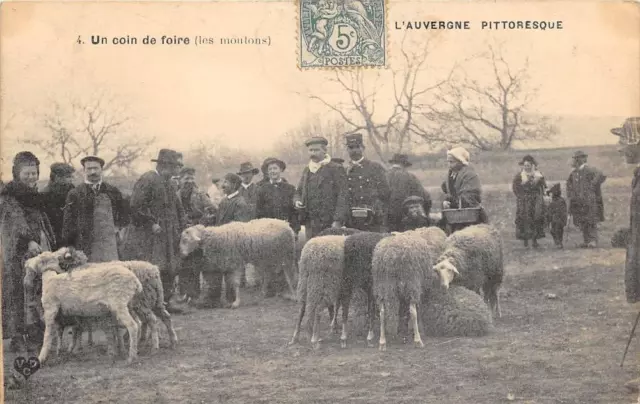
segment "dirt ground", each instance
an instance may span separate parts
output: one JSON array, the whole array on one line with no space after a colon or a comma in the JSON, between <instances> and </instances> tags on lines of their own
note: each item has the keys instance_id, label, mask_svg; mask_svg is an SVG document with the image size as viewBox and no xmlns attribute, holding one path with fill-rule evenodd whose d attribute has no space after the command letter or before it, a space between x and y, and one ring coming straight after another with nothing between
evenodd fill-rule
<instances>
[{"instance_id":1,"label":"dirt ground","mask_svg":"<svg viewBox=\"0 0 640 404\"><path fill-rule=\"evenodd\" d=\"M354 309L351 327L353 332L347 349L341 349L337 336L326 338L319 350L310 349L308 336L303 332L299 346L287 347L297 311L296 304L275 298L262 301L250 295L241 309L195 310L192 314L173 316L180 342L176 351L169 350L166 334L162 336L160 353L152 357L142 349L138 363L127 367L121 359L113 365L102 351L104 339L100 338L94 348L78 357L56 360L33 376L24 390L5 392L7 403L265 403L478 403L633 403L636 398L624 389L623 382L638 375L640 336L633 341L623 369L620 361L637 309L625 302L623 283L624 250L608 248L608 239L615 228L628 222L628 198L625 180L608 188L608 221L604 226L601 238L603 249L584 250L573 247L579 241L575 229L571 232L566 250L555 250L548 236L541 250L526 249L513 239L512 218L498 215L514 205L506 190L488 196L491 217L497 217L506 241L507 275L500 293L503 315L490 335L477 338L424 338L426 347L420 350L393 340L385 353L366 347L363 316ZM327 316L323 320L323 335L328 333ZM12 364L13 356L6 356L5 363Z\"/></svg>"}]
</instances>

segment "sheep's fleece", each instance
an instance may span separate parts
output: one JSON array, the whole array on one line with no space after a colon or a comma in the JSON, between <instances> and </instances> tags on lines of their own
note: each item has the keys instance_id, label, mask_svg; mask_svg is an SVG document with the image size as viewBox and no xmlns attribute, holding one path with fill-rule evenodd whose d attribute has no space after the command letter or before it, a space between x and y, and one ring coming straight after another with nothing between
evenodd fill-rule
<instances>
[{"instance_id":1,"label":"sheep's fleece","mask_svg":"<svg viewBox=\"0 0 640 404\"><path fill-rule=\"evenodd\" d=\"M435 290L424 298L420 313L425 334L429 336L440 337L477 337L487 335L493 328L493 322L491 312L481 297L476 293L460 286L452 286L447 290Z\"/></svg>"}]
</instances>

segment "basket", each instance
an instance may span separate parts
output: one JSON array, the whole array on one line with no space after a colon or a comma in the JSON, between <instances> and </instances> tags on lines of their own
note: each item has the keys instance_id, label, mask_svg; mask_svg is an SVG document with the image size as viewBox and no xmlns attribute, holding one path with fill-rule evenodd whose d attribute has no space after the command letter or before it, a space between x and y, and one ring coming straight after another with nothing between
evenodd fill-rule
<instances>
[{"instance_id":1,"label":"basket","mask_svg":"<svg viewBox=\"0 0 640 404\"><path fill-rule=\"evenodd\" d=\"M475 224L480 222L481 207L474 207L472 208L446 209L442 209L442 213L443 217L448 224ZM460 202L458 206L462 205L460 200Z\"/></svg>"}]
</instances>

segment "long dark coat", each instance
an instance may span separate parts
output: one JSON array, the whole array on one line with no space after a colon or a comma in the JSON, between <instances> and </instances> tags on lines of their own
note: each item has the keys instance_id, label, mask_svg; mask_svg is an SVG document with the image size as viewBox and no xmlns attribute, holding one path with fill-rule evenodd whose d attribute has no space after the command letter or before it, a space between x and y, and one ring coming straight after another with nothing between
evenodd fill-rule
<instances>
[{"instance_id":1,"label":"long dark coat","mask_svg":"<svg viewBox=\"0 0 640 404\"><path fill-rule=\"evenodd\" d=\"M432 205L432 201L429 193L424 188L416 176L402 168L392 167L387 174L387 180L390 190L388 221L390 231L399 231L403 217L403 203L406 198L410 196L421 196L425 201L424 206L425 212L428 216Z\"/></svg>"},{"instance_id":2,"label":"long dark coat","mask_svg":"<svg viewBox=\"0 0 640 404\"><path fill-rule=\"evenodd\" d=\"M343 166L333 162L329 162L321 167L316 173L310 173L308 166L304 168L302 175L297 187L294 199L302 202L305 207L301 222L308 227L313 220L313 226L318 232L331 226L332 222L337 221L344 224L347 219L347 188L346 173Z\"/></svg>"},{"instance_id":3,"label":"long dark coat","mask_svg":"<svg viewBox=\"0 0 640 404\"><path fill-rule=\"evenodd\" d=\"M359 207L368 207L373 209L375 216L374 223L378 226L387 226L390 191L385 169L378 163L365 158L359 165L350 165L347 170L348 198L348 205L350 208Z\"/></svg>"},{"instance_id":4,"label":"long dark coat","mask_svg":"<svg viewBox=\"0 0 640 404\"><path fill-rule=\"evenodd\" d=\"M96 195L89 184L80 184L67 194L63 226L61 245L71 245L78 249L83 251L87 256L91 256L91 248L93 241L94 203ZM110 198L114 222L114 226L117 230L128 225L129 219L125 203L122 194L116 187L102 181L98 193L104 193Z\"/></svg>"},{"instance_id":5,"label":"long dark coat","mask_svg":"<svg viewBox=\"0 0 640 404\"><path fill-rule=\"evenodd\" d=\"M44 188L42 193L44 200L44 210L49 219L54 232L57 244L52 249L56 249L63 246L63 238L62 234L63 230L64 210L68 193L74 188L74 184L48 182L50 183Z\"/></svg>"},{"instance_id":6,"label":"long dark coat","mask_svg":"<svg viewBox=\"0 0 640 404\"><path fill-rule=\"evenodd\" d=\"M640 301L640 167L637 167L634 172L634 176L632 182L632 188L630 208L630 234L629 243L627 248L625 270L625 289L627 301L632 304Z\"/></svg>"},{"instance_id":7,"label":"long dark coat","mask_svg":"<svg viewBox=\"0 0 640 404\"><path fill-rule=\"evenodd\" d=\"M251 183L246 189L241 185L239 189L239 193L244 199L247 204L250 208L252 216L252 220L255 216L256 212L257 197L258 187L255 183Z\"/></svg>"},{"instance_id":8,"label":"long dark coat","mask_svg":"<svg viewBox=\"0 0 640 404\"><path fill-rule=\"evenodd\" d=\"M253 219L253 213L251 208L239 193L231 198L225 197L220 203L218 210L216 221L216 226L218 226L236 221L243 222L247 222Z\"/></svg>"},{"instance_id":9,"label":"long dark coat","mask_svg":"<svg viewBox=\"0 0 640 404\"><path fill-rule=\"evenodd\" d=\"M174 188L169 179L165 179L155 171L149 171L141 176L134 186L130 201L131 225L130 223L123 249L123 260L138 260L147 261L159 267L161 271L175 272L179 261L179 244L181 233L185 228L186 220L183 208ZM157 223L161 226L162 231L159 235L152 232L152 226Z\"/></svg>"},{"instance_id":10,"label":"long dark coat","mask_svg":"<svg viewBox=\"0 0 640 404\"><path fill-rule=\"evenodd\" d=\"M476 207L481 204L481 183L479 177L472 166L467 165L462 167L457 171L449 170L447 179L443 183L441 188L446 195L445 200L451 202L451 209Z\"/></svg>"},{"instance_id":11,"label":"long dark coat","mask_svg":"<svg viewBox=\"0 0 640 404\"><path fill-rule=\"evenodd\" d=\"M25 187L11 180L6 186L0 195L0 240L2 255L2 328L4 337L9 338L25 333L25 324L33 324L39 320L39 315L36 310L39 306L35 296L25 296L23 284L24 276L24 262L27 258L28 242L35 241L44 250L49 250L46 245L55 246L55 237L48 218L43 209L44 203L37 191L28 193L23 192ZM42 243L41 234L45 235L46 243Z\"/></svg>"},{"instance_id":12,"label":"long dark coat","mask_svg":"<svg viewBox=\"0 0 640 404\"><path fill-rule=\"evenodd\" d=\"M576 169L571 172L566 184L569 201L569 212L573 217L575 225L579 227L583 223L595 225L599 222L604 221L604 211L603 200L601 192L601 186L605 181L607 177L603 175L601 171L593 167L587 165L580 169Z\"/></svg>"},{"instance_id":13,"label":"long dark coat","mask_svg":"<svg viewBox=\"0 0 640 404\"><path fill-rule=\"evenodd\" d=\"M515 219L516 231L516 238L520 240L540 239L545 237L544 227L546 220L546 214L544 200L544 194L546 187L546 183L544 177L534 178L529 179L523 183L522 174L518 172L515 176L512 183L512 190L516 196L516 215Z\"/></svg>"},{"instance_id":14,"label":"long dark coat","mask_svg":"<svg viewBox=\"0 0 640 404\"><path fill-rule=\"evenodd\" d=\"M182 191L178 189L177 196L181 201L187 221L186 225L187 227L199 224L210 226L215 224L215 217L217 210L207 193L195 187L185 202L181 193Z\"/></svg>"},{"instance_id":15,"label":"long dark coat","mask_svg":"<svg viewBox=\"0 0 640 404\"><path fill-rule=\"evenodd\" d=\"M296 234L300 229L299 216L294 207L294 203L295 187L287 182L284 178L281 183L273 184L269 181L263 183L259 186L257 195L256 214L256 218L273 218L283 220L288 222Z\"/></svg>"}]
</instances>

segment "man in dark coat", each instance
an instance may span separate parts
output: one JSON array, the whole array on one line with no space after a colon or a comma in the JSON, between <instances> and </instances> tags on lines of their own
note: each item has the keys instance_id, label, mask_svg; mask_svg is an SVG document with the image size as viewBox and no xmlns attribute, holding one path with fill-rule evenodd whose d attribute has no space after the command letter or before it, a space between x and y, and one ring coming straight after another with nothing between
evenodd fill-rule
<instances>
[{"instance_id":1,"label":"man in dark coat","mask_svg":"<svg viewBox=\"0 0 640 404\"><path fill-rule=\"evenodd\" d=\"M610 131L615 135L620 137L619 143L622 147L620 151L625 158L626 163L635 166L631 183L630 218L630 231L629 242L627 246L625 268L625 293L627 302L632 304L640 302L640 117L635 118L628 118L621 128L615 128ZM632 391L637 392L639 388L640 378L626 382L625 386Z\"/></svg>"},{"instance_id":2,"label":"man in dark coat","mask_svg":"<svg viewBox=\"0 0 640 404\"><path fill-rule=\"evenodd\" d=\"M294 204L300 215L300 221L305 227L305 236L308 241L322 231L330 227L342 227L347 218L347 193L346 174L344 168L340 165L331 161L331 157L327 153L328 141L322 137L313 137L305 142L310 158L308 165L304 168L301 178L298 184L294 198Z\"/></svg>"},{"instance_id":3,"label":"man in dark coat","mask_svg":"<svg viewBox=\"0 0 640 404\"><path fill-rule=\"evenodd\" d=\"M347 204L349 206L347 227L366 231L379 232L387 231L388 214L390 191L385 169L378 163L364 157L363 135L359 133L353 133L345 136L350 161L347 171L348 197Z\"/></svg>"},{"instance_id":4,"label":"man in dark coat","mask_svg":"<svg viewBox=\"0 0 640 404\"><path fill-rule=\"evenodd\" d=\"M300 227L298 213L295 209L294 204L295 187L287 182L280 174L286 169L286 164L281 160L274 158L269 158L264 161L263 165L264 171L268 172L269 180L261 185L258 189L257 197L256 214L256 218L273 218L283 220L288 222L296 235L300 232Z\"/></svg>"},{"instance_id":5,"label":"man in dark coat","mask_svg":"<svg viewBox=\"0 0 640 404\"><path fill-rule=\"evenodd\" d=\"M48 217L54 232L56 239L56 245L52 247L56 249L62 246L62 232L64 211L67 195L74 187L72 182L75 170L71 165L64 163L53 163L50 167L50 180L48 184L42 192L45 203L45 212Z\"/></svg>"},{"instance_id":6,"label":"man in dark coat","mask_svg":"<svg viewBox=\"0 0 640 404\"><path fill-rule=\"evenodd\" d=\"M176 175L181 167L179 154L175 150L161 149L157 159L151 161L156 163L156 169L143 174L134 185L130 203L131 221L124 249L125 260L139 260L151 262L160 268L167 310L171 312L180 312L178 308L169 303L173 293L173 284L179 262L179 245L181 233L185 228L186 220L181 202L171 182L171 177Z\"/></svg>"},{"instance_id":7,"label":"man in dark coat","mask_svg":"<svg viewBox=\"0 0 640 404\"><path fill-rule=\"evenodd\" d=\"M592 248L597 246L598 238L597 226L599 222L604 221L604 216L603 201L601 191L601 186L605 181L607 177L599 170L593 167L587 165L587 154L581 151L574 152L572 164L574 169L570 174L566 184L569 203L569 212L573 217L574 224L582 230L584 243L579 246L583 248Z\"/></svg>"},{"instance_id":8,"label":"man in dark coat","mask_svg":"<svg viewBox=\"0 0 640 404\"><path fill-rule=\"evenodd\" d=\"M238 172L237 173L242 179L242 183L239 189L239 193L244 199L251 209L252 219L255 217L256 203L257 194L258 186L252 182L254 176L258 174L260 169L254 168L250 162L242 163Z\"/></svg>"},{"instance_id":9,"label":"man in dark coat","mask_svg":"<svg viewBox=\"0 0 640 404\"><path fill-rule=\"evenodd\" d=\"M431 209L432 201L430 196L415 175L406 170L412 165L406 154L396 154L389 161L392 165L387 174L387 179L390 189L390 196L388 222L390 231L399 231L403 217L403 203L409 196L418 196L424 201L423 210L428 218Z\"/></svg>"},{"instance_id":10,"label":"man in dark coat","mask_svg":"<svg viewBox=\"0 0 640 404\"><path fill-rule=\"evenodd\" d=\"M94 156L88 156L81 160L84 176L84 183L77 186L67 194L62 233L62 245L73 246L86 254L90 262L106 262L119 259L116 232L128 224L128 218L122 194L117 188L103 181L102 171L105 163L104 159Z\"/></svg>"}]
</instances>

